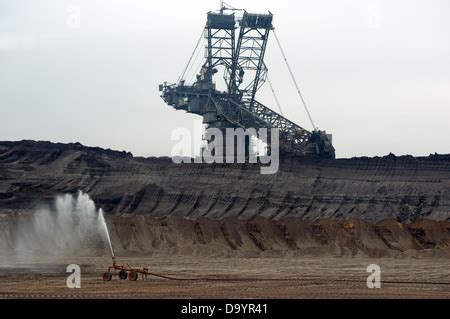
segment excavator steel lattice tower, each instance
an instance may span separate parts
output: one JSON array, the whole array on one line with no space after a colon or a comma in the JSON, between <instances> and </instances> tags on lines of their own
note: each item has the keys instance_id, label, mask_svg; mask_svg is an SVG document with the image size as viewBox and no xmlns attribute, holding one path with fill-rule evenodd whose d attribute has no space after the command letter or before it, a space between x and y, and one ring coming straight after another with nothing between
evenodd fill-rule
<instances>
[{"instance_id":1,"label":"excavator steel lattice tower","mask_svg":"<svg viewBox=\"0 0 450 319\"><path fill-rule=\"evenodd\" d=\"M300 155L313 155L323 158L334 158L335 154L330 135L315 129L311 132L294 123L256 100L256 94L266 81L268 70L264 62L264 57L270 33L273 29L273 16L270 12L266 14L257 14L249 13L244 10L233 10L223 7L219 12L208 12L204 35L206 41L205 54L206 60L192 85L187 85L183 78L176 84L170 84L166 82L159 87L165 102L177 110L183 110L203 117L203 122L209 128L217 128L221 130L228 128L241 128L245 129L254 128L278 128L280 139L280 151ZM225 86L223 90L218 90L214 78L220 67L224 69L223 82ZM242 12L237 16L236 11Z\"/></svg>"}]
</instances>

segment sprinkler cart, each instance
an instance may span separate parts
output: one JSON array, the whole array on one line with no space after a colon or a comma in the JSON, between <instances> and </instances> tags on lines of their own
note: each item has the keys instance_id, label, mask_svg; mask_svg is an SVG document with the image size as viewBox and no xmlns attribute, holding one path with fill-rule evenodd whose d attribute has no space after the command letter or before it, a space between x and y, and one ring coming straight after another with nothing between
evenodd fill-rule
<instances>
[{"instance_id":1,"label":"sprinkler cart","mask_svg":"<svg viewBox=\"0 0 450 319\"><path fill-rule=\"evenodd\" d=\"M112 280L113 276L118 276L119 279L124 280L129 279L129 281L137 281L140 273L141 274L141 278L147 280L147 276L153 276L173 280L180 280L182 279L174 278L170 277L149 272L148 268L142 267L144 268L132 268L129 264L125 264L121 265L116 263L116 259L113 255L112 259L113 263L103 275L103 281L107 282Z\"/></svg>"}]
</instances>

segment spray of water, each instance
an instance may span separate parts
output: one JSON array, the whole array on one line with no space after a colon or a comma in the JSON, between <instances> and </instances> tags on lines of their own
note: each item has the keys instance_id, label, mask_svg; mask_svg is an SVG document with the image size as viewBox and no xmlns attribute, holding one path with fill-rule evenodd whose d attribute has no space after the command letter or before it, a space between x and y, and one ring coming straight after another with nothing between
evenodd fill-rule
<instances>
[{"instance_id":1,"label":"spray of water","mask_svg":"<svg viewBox=\"0 0 450 319\"><path fill-rule=\"evenodd\" d=\"M97 210L94 202L90 199L89 195L80 192L75 196L69 194L57 197L53 208L41 209L28 218L20 218L17 230L14 251L17 256L49 255L50 256L68 256L75 253L92 255L104 252L106 241L113 256L114 256L112 245L106 222L101 209Z\"/></svg>"},{"instance_id":2,"label":"spray of water","mask_svg":"<svg viewBox=\"0 0 450 319\"><path fill-rule=\"evenodd\" d=\"M104 217L103 211L100 208L99 214L99 218L102 225L103 225L106 236L106 238L108 242L110 249L112 258L114 259L115 257L111 240L106 222L105 218Z\"/></svg>"}]
</instances>

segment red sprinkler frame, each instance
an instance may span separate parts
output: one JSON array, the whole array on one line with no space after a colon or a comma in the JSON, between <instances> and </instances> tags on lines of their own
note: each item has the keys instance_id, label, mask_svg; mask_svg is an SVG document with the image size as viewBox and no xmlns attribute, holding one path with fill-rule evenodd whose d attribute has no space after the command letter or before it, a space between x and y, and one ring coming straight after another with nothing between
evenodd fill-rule
<instances>
[{"instance_id":1,"label":"red sprinkler frame","mask_svg":"<svg viewBox=\"0 0 450 319\"><path fill-rule=\"evenodd\" d=\"M175 278L157 274L149 272L147 268L136 268L132 267L128 264L121 265L116 263L116 259L113 255L112 260L113 261L112 266L108 267L108 271L103 274L103 281L107 282L112 280L113 276L117 276L119 279L124 280L128 279L130 281L136 281L141 273L141 278L147 280L147 276L153 276L173 280L183 280L181 279Z\"/></svg>"}]
</instances>

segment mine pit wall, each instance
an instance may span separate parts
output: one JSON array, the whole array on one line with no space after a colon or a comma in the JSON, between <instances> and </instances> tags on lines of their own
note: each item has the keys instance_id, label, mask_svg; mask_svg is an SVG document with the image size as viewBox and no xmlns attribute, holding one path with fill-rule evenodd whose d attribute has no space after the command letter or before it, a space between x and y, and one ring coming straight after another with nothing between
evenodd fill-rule
<instances>
[{"instance_id":1,"label":"mine pit wall","mask_svg":"<svg viewBox=\"0 0 450 319\"><path fill-rule=\"evenodd\" d=\"M380 158L364 158L329 160L305 158L283 158L279 172L274 175L260 175L260 165L242 164L188 164L176 165L168 158L137 158L128 153L86 147L79 144L57 144L46 142L23 141L19 142L0 142L0 250L13 250L17 235L14 228L20 215L32 214L42 206L51 207L57 195L82 191L89 194L97 206L106 212L114 247L122 254L168 254L272 256L287 254L349 256L368 255L373 256L444 255L448 252L450 212L450 155L435 155L421 158L388 156Z\"/></svg>"},{"instance_id":2,"label":"mine pit wall","mask_svg":"<svg viewBox=\"0 0 450 319\"><path fill-rule=\"evenodd\" d=\"M194 219L200 218L221 219L229 217L244 219L259 217L274 219L297 217L305 219L339 219L356 218L374 222L391 218L406 222L422 219L450 220L450 155L436 155L421 158L388 156L377 158L363 158L328 160L321 160L306 158L283 158L278 173L274 175L260 175L260 165L242 164L188 164L176 165L168 158L137 158L127 153L86 147L79 144L56 144L45 142L24 141L20 142L0 142L0 213L28 211L44 204L51 205L56 195L84 191L109 215L126 216L143 215L153 217L173 216Z\"/></svg>"},{"instance_id":3,"label":"mine pit wall","mask_svg":"<svg viewBox=\"0 0 450 319\"><path fill-rule=\"evenodd\" d=\"M94 190L92 196L96 197L115 214L142 214L156 217L173 216L196 218L205 217L215 219L230 217L248 219L259 216L271 219L280 219L286 217L298 217L310 219L327 218L359 218L370 221L376 221L388 218L397 218L402 221L412 221L422 218L441 220L450 219L450 165L426 163L401 163L384 159L378 160L347 160L324 162L284 162L279 173L272 176L259 175L259 167L247 165L190 165L178 166L168 165L148 174L149 184L139 186L133 181L121 181L126 184L127 194L117 194L115 203L101 200L105 197Z\"/></svg>"},{"instance_id":4,"label":"mine pit wall","mask_svg":"<svg viewBox=\"0 0 450 319\"><path fill-rule=\"evenodd\" d=\"M193 220L177 217L155 218L141 215L129 217L107 216L107 222L116 256L197 256L220 257L280 257L287 256L300 257L304 256L357 257L369 257L373 258L388 257L404 258L409 257L429 257L450 258L450 222L444 221L423 220L408 224L403 224L391 219L373 223L357 219L341 220L326 219L314 221L292 217L275 220L260 217L249 220L242 220L235 218L216 220L202 218ZM30 214L8 215L2 214L0 218L0 256L14 256L15 252L14 248L22 234L17 231L17 226L30 220ZM106 242L86 242L77 253L82 255L103 256L110 254ZM46 255L45 246L31 254Z\"/></svg>"}]
</instances>

